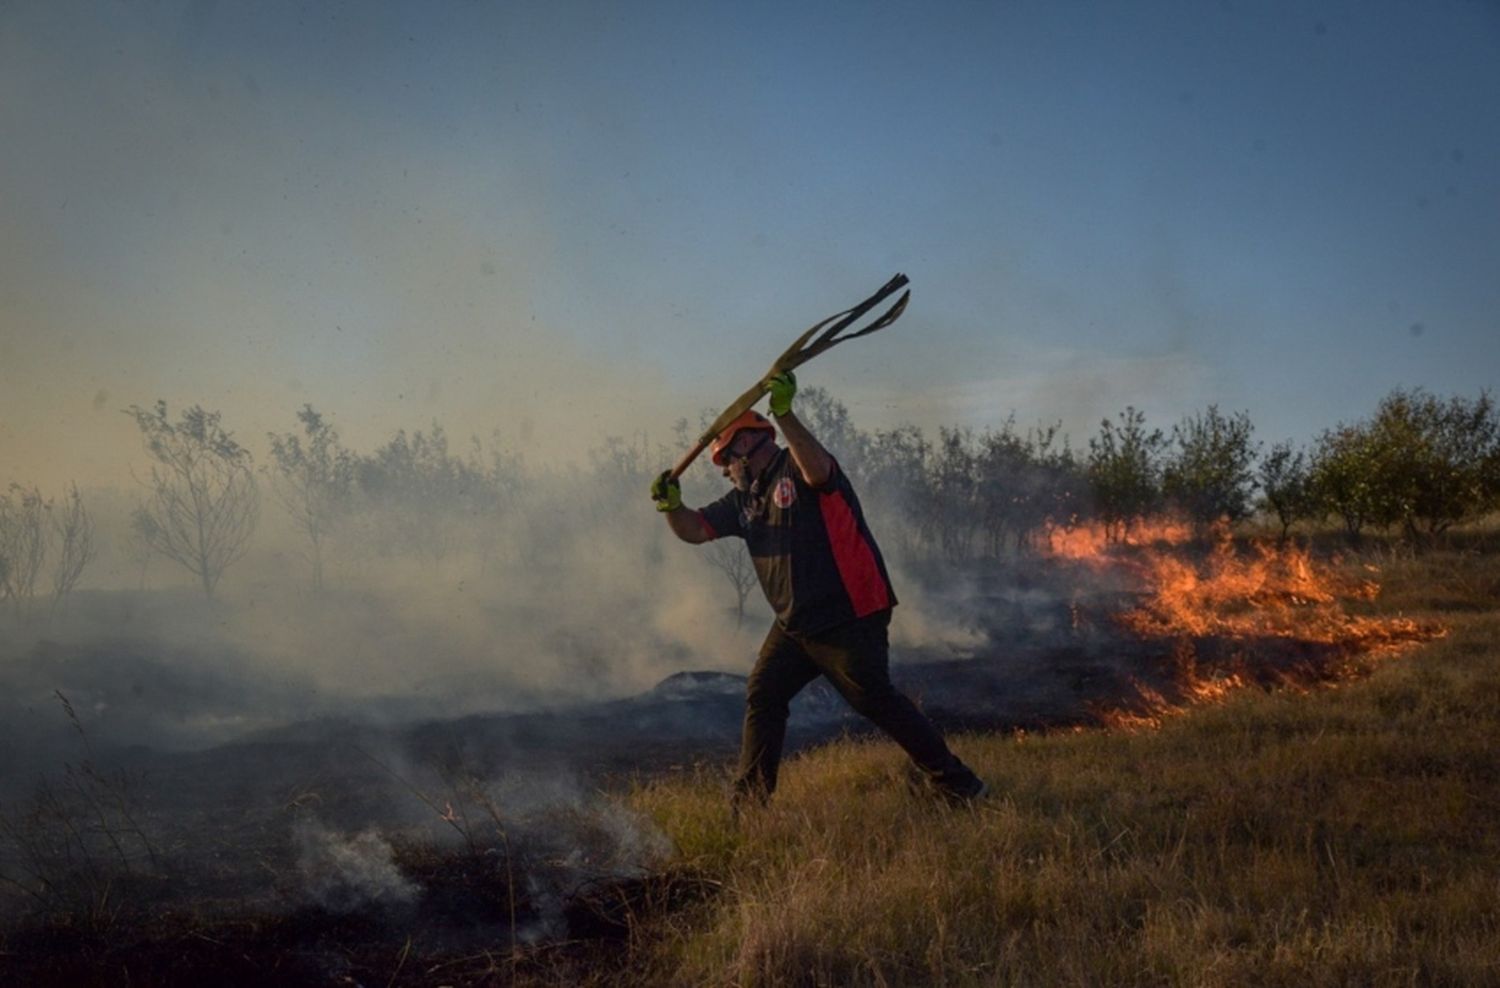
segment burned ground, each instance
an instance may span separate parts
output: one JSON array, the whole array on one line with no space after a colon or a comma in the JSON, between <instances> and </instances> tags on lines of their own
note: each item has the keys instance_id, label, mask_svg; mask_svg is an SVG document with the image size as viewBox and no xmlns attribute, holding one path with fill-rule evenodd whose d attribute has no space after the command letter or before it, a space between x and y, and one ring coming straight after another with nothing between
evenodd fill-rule
<instances>
[{"instance_id":1,"label":"burned ground","mask_svg":"<svg viewBox=\"0 0 1500 988\"><path fill-rule=\"evenodd\" d=\"M711 881L674 870L671 847L650 822L630 814L609 794L642 779L685 772L724 773L738 743L743 680L720 672L682 672L633 697L445 719L362 718L322 703L293 677L273 681L238 675L223 656L154 653L148 641L35 642L9 664L3 867L7 924L0 965L8 979L28 983L351 983L502 982L531 973L545 980L629 938L634 915L665 912L716 893ZM1434 629L1396 628L1380 639L1289 634L1282 629L1150 635L1122 620L1159 604L1136 570L1054 561L1046 565L975 568L953 613L971 646L897 647L894 677L945 730L1033 731L1148 722L1222 688L1314 685L1351 676L1373 650L1431 637ZM791 752L869 729L820 682L797 698L787 742ZM270 698L279 709L308 710L311 716L280 725L258 726L253 713ZM232 741L193 748L186 741L203 725L244 732ZM96 716L105 710L157 716L148 733L138 718ZM1231 618L1249 606L1238 598L1225 606Z\"/></svg>"}]
</instances>

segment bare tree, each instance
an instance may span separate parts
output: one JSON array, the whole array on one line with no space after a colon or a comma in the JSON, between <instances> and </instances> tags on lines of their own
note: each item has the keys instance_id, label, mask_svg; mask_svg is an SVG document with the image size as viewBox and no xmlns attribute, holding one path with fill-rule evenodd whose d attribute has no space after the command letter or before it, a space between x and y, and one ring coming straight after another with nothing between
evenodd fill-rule
<instances>
[{"instance_id":1,"label":"bare tree","mask_svg":"<svg viewBox=\"0 0 1500 988\"><path fill-rule=\"evenodd\" d=\"M723 574L736 592L736 630L743 625L746 601L757 583L757 576L751 557L739 540L724 539L709 543L706 547L706 555L711 564Z\"/></svg>"},{"instance_id":2,"label":"bare tree","mask_svg":"<svg viewBox=\"0 0 1500 988\"><path fill-rule=\"evenodd\" d=\"M277 471L272 476L272 489L308 542L313 587L320 590L324 585L324 543L349 505L354 479L355 459L341 443L336 432L309 403L296 415L303 425L303 436L290 433L268 436Z\"/></svg>"},{"instance_id":3,"label":"bare tree","mask_svg":"<svg viewBox=\"0 0 1500 988\"><path fill-rule=\"evenodd\" d=\"M54 613L62 606L77 584L85 568L97 555L94 523L83 503L76 484L72 484L52 518L53 530L58 551L58 557L53 574L53 595L52 608Z\"/></svg>"},{"instance_id":4,"label":"bare tree","mask_svg":"<svg viewBox=\"0 0 1500 988\"><path fill-rule=\"evenodd\" d=\"M47 541L46 519L51 507L43 498L38 488L11 484L8 495L0 495L0 600L10 600L18 620L25 617L34 598L36 583L46 555Z\"/></svg>"},{"instance_id":5,"label":"bare tree","mask_svg":"<svg viewBox=\"0 0 1500 988\"><path fill-rule=\"evenodd\" d=\"M198 578L206 596L210 598L225 570L243 555L259 515L259 493L251 467L251 455L220 425L220 414L195 405L182 413L176 424L168 420L166 403L160 400L151 411L133 405L127 412L137 422L147 449L155 461L145 485L149 490L148 502L136 510L133 521L136 532L155 551L189 570Z\"/></svg>"}]
</instances>

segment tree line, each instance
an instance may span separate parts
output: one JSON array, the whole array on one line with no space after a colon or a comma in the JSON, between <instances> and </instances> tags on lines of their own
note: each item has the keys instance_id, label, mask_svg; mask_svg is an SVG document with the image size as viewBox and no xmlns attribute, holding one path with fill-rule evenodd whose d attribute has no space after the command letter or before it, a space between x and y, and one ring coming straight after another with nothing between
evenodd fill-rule
<instances>
[{"instance_id":1,"label":"tree line","mask_svg":"<svg viewBox=\"0 0 1500 988\"><path fill-rule=\"evenodd\" d=\"M846 465L866 501L878 505L889 521L904 522L919 548L951 558L1033 548L1054 528L1097 522L1111 539L1123 539L1145 519L1171 515L1206 531L1216 524L1241 522L1260 512L1277 525L1284 541L1296 525L1324 525L1333 519L1354 543L1369 531L1398 532L1417 544L1428 544L1451 528L1500 509L1500 416L1490 395L1441 397L1419 389L1393 389L1367 418L1323 430L1310 444L1259 442L1247 412L1226 413L1213 405L1164 429L1148 426L1144 413L1132 406L1101 424L1084 449L1075 449L1057 425L1020 430L1013 418L986 430L940 428L934 440L912 426L867 433L854 427L844 406L815 388L799 399L799 413Z\"/></svg>"},{"instance_id":2,"label":"tree line","mask_svg":"<svg viewBox=\"0 0 1500 988\"><path fill-rule=\"evenodd\" d=\"M1392 390L1366 419L1326 429L1308 444L1258 442L1248 415L1211 406L1162 430L1132 406L1102 423L1084 448L1075 448L1057 424L1020 429L1014 417L988 429L940 428L934 437L911 425L869 432L855 426L846 407L821 388L807 388L797 398L800 415L850 474L882 534L893 532L900 552L950 559L1031 551L1055 529L1098 523L1112 539L1124 539L1145 519L1171 514L1203 529L1263 514L1287 537L1296 527L1337 523L1352 541L1371 531L1394 531L1421 545L1500 507L1500 417L1489 394L1441 398L1421 389ZM500 515L521 506L531 481L518 455L474 437L462 452L453 449L443 428L398 433L364 454L348 448L330 422L309 404L296 412L297 429L268 435L269 459L260 466L214 412L195 405L173 417L160 401L150 408L130 408L149 463L131 526L136 545L183 568L211 598L224 574L249 549L267 490L296 528L313 587L324 586L327 547L336 540L382 556L438 560L458 549L484 548ZM0 601L22 616L46 596L61 607L98 550L93 521L76 488L50 500L34 487L12 485L0 499ZM582 494L573 509L605 523L632 509L652 476L691 438L687 420L678 423L675 448L607 436L569 480ZM754 582L741 554L727 551L710 560L735 585L741 609ZM691 476L710 488L721 483L702 460Z\"/></svg>"}]
</instances>

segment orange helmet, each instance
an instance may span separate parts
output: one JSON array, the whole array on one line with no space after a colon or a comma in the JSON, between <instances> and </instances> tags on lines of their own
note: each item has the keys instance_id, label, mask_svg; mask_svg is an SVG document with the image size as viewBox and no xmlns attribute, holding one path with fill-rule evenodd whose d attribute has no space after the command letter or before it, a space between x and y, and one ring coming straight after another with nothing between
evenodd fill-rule
<instances>
[{"instance_id":1,"label":"orange helmet","mask_svg":"<svg viewBox=\"0 0 1500 988\"><path fill-rule=\"evenodd\" d=\"M752 409L744 412L730 423L713 441L710 447L711 461L718 466L725 466L728 448L740 432L747 429L765 432L774 438L776 429L769 420Z\"/></svg>"}]
</instances>

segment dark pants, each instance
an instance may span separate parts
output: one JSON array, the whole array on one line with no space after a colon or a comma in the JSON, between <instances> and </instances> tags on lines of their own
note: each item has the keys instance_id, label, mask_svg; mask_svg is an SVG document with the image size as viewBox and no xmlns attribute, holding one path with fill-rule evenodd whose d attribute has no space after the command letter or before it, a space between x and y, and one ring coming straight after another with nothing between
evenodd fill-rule
<instances>
[{"instance_id":1,"label":"dark pants","mask_svg":"<svg viewBox=\"0 0 1500 988\"><path fill-rule=\"evenodd\" d=\"M748 682L739 771L734 787L736 800L749 797L764 801L775 788L791 699L820 674L824 676L856 711L870 720L899 744L934 785L953 795L968 796L980 790L980 780L948 748L938 731L907 697L895 689L889 678L888 630L891 614L889 609L812 636L790 634L775 624L768 633Z\"/></svg>"}]
</instances>

